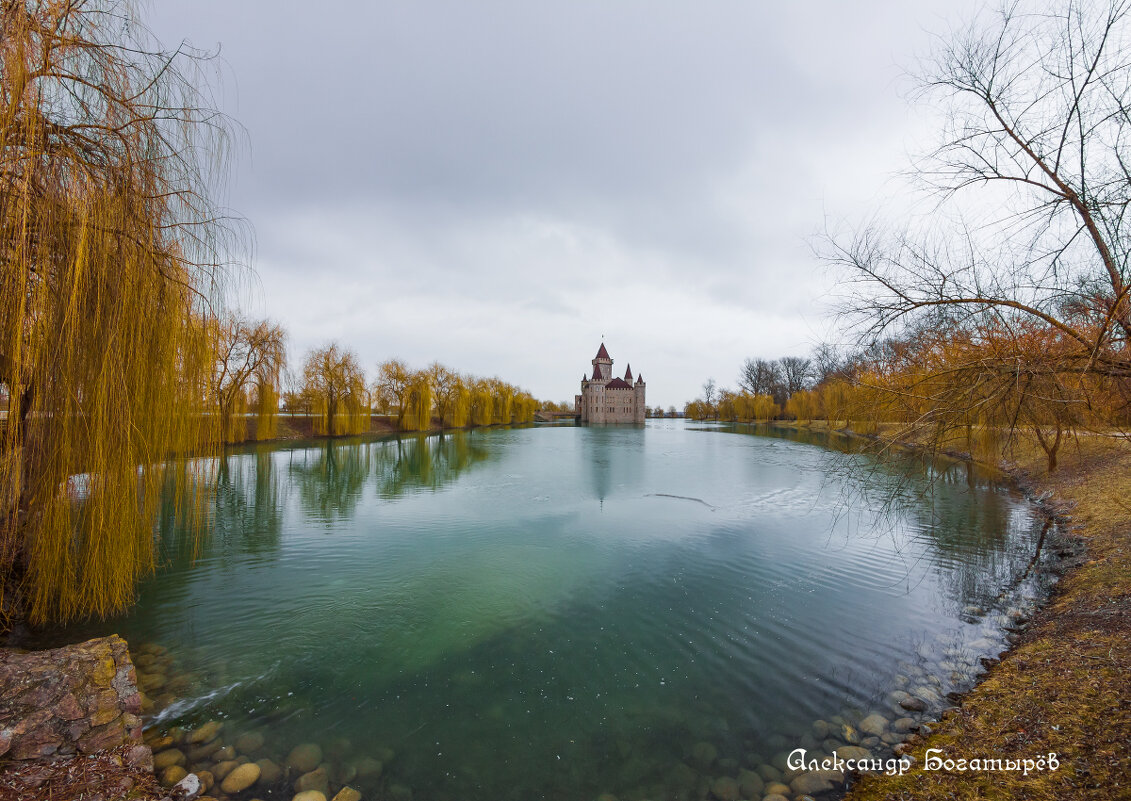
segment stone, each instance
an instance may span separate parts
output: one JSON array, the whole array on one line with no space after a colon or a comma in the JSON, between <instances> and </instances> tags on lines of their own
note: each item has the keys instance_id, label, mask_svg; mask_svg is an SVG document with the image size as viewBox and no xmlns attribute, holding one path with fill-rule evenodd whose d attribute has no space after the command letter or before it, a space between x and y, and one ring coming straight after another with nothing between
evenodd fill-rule
<instances>
[{"instance_id":1,"label":"stone","mask_svg":"<svg viewBox=\"0 0 1131 801\"><path fill-rule=\"evenodd\" d=\"M221 790L228 794L235 794L243 791L255 784L261 776L261 769L256 763L247 763L239 766L230 772L221 783Z\"/></svg>"},{"instance_id":2,"label":"stone","mask_svg":"<svg viewBox=\"0 0 1131 801\"><path fill-rule=\"evenodd\" d=\"M837 749L836 755L842 759L848 760L850 759L855 760L868 759L872 758L872 754L867 749L860 747L851 745L847 745Z\"/></svg>"},{"instance_id":3,"label":"stone","mask_svg":"<svg viewBox=\"0 0 1131 801\"><path fill-rule=\"evenodd\" d=\"M309 791L298 792L292 799L292 801L327 801L325 794L316 790L307 790Z\"/></svg>"},{"instance_id":4,"label":"stone","mask_svg":"<svg viewBox=\"0 0 1131 801\"><path fill-rule=\"evenodd\" d=\"M300 793L307 790L317 790L321 792L325 795L329 795L329 782L326 770L320 767L312 771L303 774L295 781L294 786L296 793Z\"/></svg>"},{"instance_id":5,"label":"stone","mask_svg":"<svg viewBox=\"0 0 1131 801\"><path fill-rule=\"evenodd\" d=\"M769 764L761 764L755 771L767 782L775 782L780 780L781 776L781 772L776 768Z\"/></svg>"},{"instance_id":6,"label":"stone","mask_svg":"<svg viewBox=\"0 0 1131 801\"><path fill-rule=\"evenodd\" d=\"M813 737L819 741L828 738L831 730L829 723L824 720L816 720L812 725L811 729Z\"/></svg>"},{"instance_id":7,"label":"stone","mask_svg":"<svg viewBox=\"0 0 1131 801\"><path fill-rule=\"evenodd\" d=\"M749 770L744 770L739 773L737 778L742 795L742 797L748 799L760 797L764 789L765 783L761 776L754 772Z\"/></svg>"},{"instance_id":8,"label":"stone","mask_svg":"<svg viewBox=\"0 0 1131 801\"><path fill-rule=\"evenodd\" d=\"M790 789L796 794L813 794L825 792L833 789L833 782L813 773L802 773L794 778L790 783Z\"/></svg>"},{"instance_id":9,"label":"stone","mask_svg":"<svg viewBox=\"0 0 1131 801\"><path fill-rule=\"evenodd\" d=\"M341 789L333 798L332 801L361 801L362 796L360 792L350 787L346 786Z\"/></svg>"},{"instance_id":10,"label":"stone","mask_svg":"<svg viewBox=\"0 0 1131 801\"><path fill-rule=\"evenodd\" d=\"M380 761L371 757L365 756L357 759L353 764L356 771L356 775L363 778L372 776L375 777L380 775L383 769L383 763Z\"/></svg>"},{"instance_id":11,"label":"stone","mask_svg":"<svg viewBox=\"0 0 1131 801\"><path fill-rule=\"evenodd\" d=\"M845 742L849 744L857 744L861 738L858 730L849 723L842 724L837 732L838 737Z\"/></svg>"},{"instance_id":12,"label":"stone","mask_svg":"<svg viewBox=\"0 0 1131 801\"><path fill-rule=\"evenodd\" d=\"M694 745L691 752L692 758L696 764L705 769L710 767L717 760L717 750L714 745L706 742L701 742Z\"/></svg>"},{"instance_id":13,"label":"stone","mask_svg":"<svg viewBox=\"0 0 1131 801\"><path fill-rule=\"evenodd\" d=\"M203 792L207 792L215 785L215 776L209 771L207 770L195 771L201 782Z\"/></svg>"},{"instance_id":14,"label":"stone","mask_svg":"<svg viewBox=\"0 0 1131 801\"><path fill-rule=\"evenodd\" d=\"M175 785L172 787L172 797L181 801L192 801L198 797L203 791L201 783L198 776L190 772Z\"/></svg>"},{"instance_id":15,"label":"stone","mask_svg":"<svg viewBox=\"0 0 1131 801\"><path fill-rule=\"evenodd\" d=\"M877 713L872 713L859 722L859 730L869 735L880 736L886 730L888 723L888 719Z\"/></svg>"},{"instance_id":16,"label":"stone","mask_svg":"<svg viewBox=\"0 0 1131 801\"><path fill-rule=\"evenodd\" d=\"M0 730L0 756L15 761L78 753L90 753L107 749L142 744L141 727L136 715L142 707L135 673L126 642L113 635L55 649L25 652L18 649L0 649L0 685L5 691L0 697L0 720L6 723Z\"/></svg>"},{"instance_id":17,"label":"stone","mask_svg":"<svg viewBox=\"0 0 1131 801\"><path fill-rule=\"evenodd\" d=\"M188 749L186 754L190 762L199 762L209 758L222 748L218 739L214 741Z\"/></svg>"},{"instance_id":18,"label":"stone","mask_svg":"<svg viewBox=\"0 0 1131 801\"><path fill-rule=\"evenodd\" d=\"M908 733L914 731L918 728L918 723L913 719L909 717L904 717L893 721L891 727L894 732L901 733Z\"/></svg>"},{"instance_id":19,"label":"stone","mask_svg":"<svg viewBox=\"0 0 1131 801\"><path fill-rule=\"evenodd\" d=\"M224 746L215 750L211 755L212 761L220 762L232 760L236 759L236 750L231 746Z\"/></svg>"},{"instance_id":20,"label":"stone","mask_svg":"<svg viewBox=\"0 0 1131 801\"><path fill-rule=\"evenodd\" d=\"M211 770L216 780L221 782L233 771L240 765L234 759L216 764Z\"/></svg>"},{"instance_id":21,"label":"stone","mask_svg":"<svg viewBox=\"0 0 1131 801\"><path fill-rule=\"evenodd\" d=\"M244 754L254 754L263 748L265 741L264 737L261 733L255 732L241 735L234 741L234 745L237 751Z\"/></svg>"},{"instance_id":22,"label":"stone","mask_svg":"<svg viewBox=\"0 0 1131 801\"><path fill-rule=\"evenodd\" d=\"M711 792L721 801L737 801L740 797L740 790L738 782L734 779L729 777L721 777L714 780L711 785Z\"/></svg>"},{"instance_id":23,"label":"stone","mask_svg":"<svg viewBox=\"0 0 1131 801\"><path fill-rule=\"evenodd\" d=\"M159 772L170 766L177 765L184 766L188 761L185 753L176 748L170 748L159 752L154 755L153 763L155 772Z\"/></svg>"},{"instance_id":24,"label":"stone","mask_svg":"<svg viewBox=\"0 0 1131 801\"><path fill-rule=\"evenodd\" d=\"M286 766L299 773L306 773L314 770L322 761L322 750L320 746L314 743L305 743L297 746L291 751L286 760Z\"/></svg>"},{"instance_id":25,"label":"stone","mask_svg":"<svg viewBox=\"0 0 1131 801\"><path fill-rule=\"evenodd\" d=\"M764 796L762 801L789 801L789 798L779 793L772 793Z\"/></svg>"},{"instance_id":26,"label":"stone","mask_svg":"<svg viewBox=\"0 0 1131 801\"><path fill-rule=\"evenodd\" d=\"M792 792L790 787L779 782L775 782L767 785L765 789L767 795L790 796Z\"/></svg>"},{"instance_id":27,"label":"stone","mask_svg":"<svg viewBox=\"0 0 1131 801\"><path fill-rule=\"evenodd\" d=\"M283 769L276 763L270 759L257 760L255 764L259 767L261 772L260 779L264 784L269 785L273 784L281 778L283 774Z\"/></svg>"},{"instance_id":28,"label":"stone","mask_svg":"<svg viewBox=\"0 0 1131 801\"><path fill-rule=\"evenodd\" d=\"M187 769L179 765L171 765L160 772L160 783L167 788L172 788L188 775Z\"/></svg>"},{"instance_id":29,"label":"stone","mask_svg":"<svg viewBox=\"0 0 1131 801\"><path fill-rule=\"evenodd\" d=\"M923 712L927 710L927 703L922 699L907 694L907 697L899 701L899 706L908 711Z\"/></svg>"},{"instance_id":30,"label":"stone","mask_svg":"<svg viewBox=\"0 0 1131 801\"><path fill-rule=\"evenodd\" d=\"M223 726L223 722L219 721L209 721L188 734L187 741L192 744L204 744L212 741L218 736Z\"/></svg>"}]
</instances>

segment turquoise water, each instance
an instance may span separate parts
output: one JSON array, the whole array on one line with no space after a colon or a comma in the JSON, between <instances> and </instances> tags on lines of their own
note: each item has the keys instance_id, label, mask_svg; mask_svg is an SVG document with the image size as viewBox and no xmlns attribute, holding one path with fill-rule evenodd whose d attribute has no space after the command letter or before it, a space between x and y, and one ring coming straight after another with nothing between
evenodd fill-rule
<instances>
[{"instance_id":1,"label":"turquoise water","mask_svg":"<svg viewBox=\"0 0 1131 801\"><path fill-rule=\"evenodd\" d=\"M864 715L894 688L930 680L937 696L970 686L979 657L1001 650L1004 613L1039 596L1029 568L1042 522L1026 501L975 476L970 467L848 453L843 443L797 434L659 420L642 427L540 427L462 432L436 437L255 447L231 452L219 467L214 530L195 553L189 537L167 526L161 573L141 588L140 601L130 616L59 636L112 631L169 648L180 680L154 691L150 725L160 728L224 719L226 742L249 730L265 735L264 755L281 763L298 743L320 743L330 769L370 798L466 799L591 798L608 791L627 798L676 797L696 791L681 764L691 761L697 782L763 762L811 737L813 720ZM379 776L358 777L349 766L367 755L386 762ZM691 752L706 741L723 762L696 766ZM244 795L291 798L282 783Z\"/></svg>"}]
</instances>

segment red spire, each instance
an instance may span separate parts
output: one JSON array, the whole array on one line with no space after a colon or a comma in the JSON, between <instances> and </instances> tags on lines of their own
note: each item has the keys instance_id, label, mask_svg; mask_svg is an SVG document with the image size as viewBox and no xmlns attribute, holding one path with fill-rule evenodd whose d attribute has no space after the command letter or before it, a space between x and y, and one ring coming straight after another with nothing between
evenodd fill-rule
<instances>
[{"instance_id":1,"label":"red spire","mask_svg":"<svg viewBox=\"0 0 1131 801\"><path fill-rule=\"evenodd\" d=\"M630 363L627 367L626 373L624 379L626 381L631 382L632 378Z\"/></svg>"},{"instance_id":2,"label":"red spire","mask_svg":"<svg viewBox=\"0 0 1131 801\"><path fill-rule=\"evenodd\" d=\"M612 360L608 353L603 342L602 342L599 350L594 360L601 359Z\"/></svg>"}]
</instances>

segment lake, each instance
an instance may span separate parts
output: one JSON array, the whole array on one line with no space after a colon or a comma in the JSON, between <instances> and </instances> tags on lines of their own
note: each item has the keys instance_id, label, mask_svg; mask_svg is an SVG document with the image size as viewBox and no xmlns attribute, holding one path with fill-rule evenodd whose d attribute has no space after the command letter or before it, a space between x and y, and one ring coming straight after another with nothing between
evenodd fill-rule
<instances>
[{"instance_id":1,"label":"lake","mask_svg":"<svg viewBox=\"0 0 1131 801\"><path fill-rule=\"evenodd\" d=\"M211 536L198 543L166 520L160 575L142 584L137 607L127 617L52 633L58 640L118 631L137 650L140 679L154 703L150 725L163 729L223 719L225 744L251 733L249 758L285 763L295 745L318 744L333 790L346 782L369 799L477 799L694 798L719 777L745 778L740 797L761 797L752 773L768 788L786 750L853 744L887 755L899 736L893 728L870 734L860 722L872 712L919 722L946 706L945 693L971 687L981 658L1003 650L1003 625L1028 614L1046 589L1033 561L1044 521L1031 504L962 463L928 462L916 456L854 453L849 440L779 429L655 420L642 427L545 426L449 433L442 436L267 445L232 450L219 466ZM291 799L292 776L239 796ZM917 715L897 704L906 694L927 704Z\"/></svg>"}]
</instances>

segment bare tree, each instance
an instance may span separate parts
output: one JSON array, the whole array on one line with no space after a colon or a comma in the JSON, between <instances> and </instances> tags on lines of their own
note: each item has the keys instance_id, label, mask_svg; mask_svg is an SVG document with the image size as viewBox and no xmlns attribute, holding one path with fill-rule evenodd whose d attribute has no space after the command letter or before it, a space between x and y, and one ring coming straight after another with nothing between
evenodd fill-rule
<instances>
[{"instance_id":1,"label":"bare tree","mask_svg":"<svg viewBox=\"0 0 1131 801\"><path fill-rule=\"evenodd\" d=\"M809 386L813 373L812 360L808 358L788 356L779 360L781 378L787 397Z\"/></svg>"},{"instance_id":2,"label":"bare tree","mask_svg":"<svg viewBox=\"0 0 1131 801\"><path fill-rule=\"evenodd\" d=\"M920 76L923 96L948 112L942 145L915 166L915 176L940 199L929 219L892 230L873 224L842 242L832 238L828 258L846 268L853 286L846 305L863 338L870 341L927 329L962 338L966 369L978 366L978 398L999 401L1028 383L1017 378L1021 368L1037 377L1074 374L1077 383L1060 381L1063 391L1045 396L1073 406L1083 403L1084 375L1125 387L1131 375L1131 301L1128 297L1131 253L1127 214L1131 198L1131 36L1128 0L1070 0L1063 4L1010 3L943 42ZM963 388L950 384L955 396L931 408L946 409L951 418L971 413L957 402ZM1024 349L1035 340L1033 325L1049 332L1039 353Z\"/></svg>"},{"instance_id":3,"label":"bare tree","mask_svg":"<svg viewBox=\"0 0 1131 801\"><path fill-rule=\"evenodd\" d=\"M718 396L717 384L713 378L709 378L703 385L703 393L705 402L709 405L713 406Z\"/></svg>"}]
</instances>

